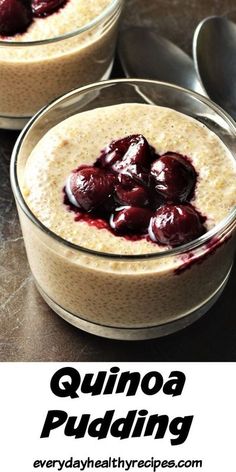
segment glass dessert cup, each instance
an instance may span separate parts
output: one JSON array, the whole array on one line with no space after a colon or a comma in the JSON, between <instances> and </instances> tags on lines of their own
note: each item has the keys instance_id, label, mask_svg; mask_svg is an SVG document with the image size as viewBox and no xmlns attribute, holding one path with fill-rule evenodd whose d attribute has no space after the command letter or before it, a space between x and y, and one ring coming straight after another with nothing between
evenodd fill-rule
<instances>
[{"instance_id":1,"label":"glass dessert cup","mask_svg":"<svg viewBox=\"0 0 236 472\"><path fill-rule=\"evenodd\" d=\"M25 166L32 150L44 134L55 125L72 115L91 109L122 103L137 103L154 104L171 108L190 116L203 123L219 137L234 156L236 129L234 121L221 109L207 99L193 92L168 84L152 81L136 79L123 79L90 85L73 91L58 99L42 110L30 121L19 137L14 149L11 162L11 182L17 205L29 263L38 289L45 300L54 311L74 326L97 335L117 339L137 340L163 336L174 332L187 326L207 312L219 297L228 279L233 262L236 231L236 208L212 229L194 241L174 249L165 248L160 252L136 255L125 255L99 252L75 245L63 239L46 228L31 212L21 192L21 185Z\"/></svg>"},{"instance_id":2,"label":"glass dessert cup","mask_svg":"<svg viewBox=\"0 0 236 472\"><path fill-rule=\"evenodd\" d=\"M37 111L57 97L75 88L96 81L108 79L112 68L119 19L122 7L123 0L112 0L107 8L96 18L81 28L64 35L40 41L21 42L12 40L0 41L0 128L11 129L22 129L29 120Z\"/></svg>"}]
</instances>

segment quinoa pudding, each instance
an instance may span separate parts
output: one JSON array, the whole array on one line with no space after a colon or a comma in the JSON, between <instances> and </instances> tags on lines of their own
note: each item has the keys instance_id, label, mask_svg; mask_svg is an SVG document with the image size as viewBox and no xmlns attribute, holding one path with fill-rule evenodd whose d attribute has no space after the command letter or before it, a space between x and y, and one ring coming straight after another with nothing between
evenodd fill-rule
<instances>
[{"instance_id":1,"label":"quinoa pudding","mask_svg":"<svg viewBox=\"0 0 236 472\"><path fill-rule=\"evenodd\" d=\"M88 254L57 244L47 235L33 225L20 210L20 216L29 262L36 281L47 301L51 300L71 314L98 325L120 328L146 328L164 324L182 317L206 304L224 283L230 270L234 243L233 232L213 238L199 248L173 254L173 247L180 246L207 233L223 220L236 205L235 179L236 175L235 161L229 151L219 138L204 125L193 119L169 108L141 104L127 103L92 110L77 114L63 121L46 133L33 150L26 163L18 161L19 184L27 205L38 220L55 234L71 243L96 252L111 254L111 258ZM183 197L177 197L176 207L191 207L198 218L196 232L185 233L182 239L168 238L168 230L162 232L167 239L160 237L155 226L157 212L172 205L173 199L157 189L159 197L149 205L141 204L143 212L151 212L146 229L118 232L109 218L93 217L93 211L78 208L68 189L68 178L79 172L86 173L91 166L98 170L98 159L104 158L104 150L111 150L111 143L118 143L122 137L144 137L152 154L152 176L163 156L185 160L185 164L195 172L191 187ZM126 256L138 256L149 254L158 256L132 260ZM118 212L122 212L127 206L127 201L120 199ZM111 185L117 190L116 182ZM164 252L166 256L157 258ZM114 259L114 255L124 255Z\"/></svg>"},{"instance_id":2,"label":"quinoa pudding","mask_svg":"<svg viewBox=\"0 0 236 472\"><path fill-rule=\"evenodd\" d=\"M122 0L99 0L95 2L91 0L61 0L47 1L49 5L53 5L54 9L47 11L40 9L41 3L44 7L47 3L40 0L32 0L31 7L36 7L32 17L31 10L22 13L21 8L27 8L22 0L1 0L0 7L0 117L18 118L29 117L54 98L76 87L108 77L112 64L116 37L118 20L121 10ZM5 2L9 10L11 7L14 15L5 19ZM20 8L18 16L16 21L16 8ZM4 128L4 121L0 122Z\"/></svg>"}]
</instances>

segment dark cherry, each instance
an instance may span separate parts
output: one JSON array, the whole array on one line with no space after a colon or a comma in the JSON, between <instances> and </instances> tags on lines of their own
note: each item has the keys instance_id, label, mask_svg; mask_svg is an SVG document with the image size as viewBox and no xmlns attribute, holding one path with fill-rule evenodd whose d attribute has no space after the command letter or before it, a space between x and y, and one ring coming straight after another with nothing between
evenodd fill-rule
<instances>
[{"instance_id":1,"label":"dark cherry","mask_svg":"<svg viewBox=\"0 0 236 472\"><path fill-rule=\"evenodd\" d=\"M61 8L66 4L68 0L32 0L32 7L33 15L36 17L44 17L49 15L55 12Z\"/></svg>"},{"instance_id":2,"label":"dark cherry","mask_svg":"<svg viewBox=\"0 0 236 472\"><path fill-rule=\"evenodd\" d=\"M92 167L87 167L79 170L71 174L69 183L71 192L75 199L79 207L89 212L102 205L104 201L108 200L112 193L114 189L114 183L115 179L114 175L105 171L104 170Z\"/></svg>"},{"instance_id":3,"label":"dark cherry","mask_svg":"<svg viewBox=\"0 0 236 472\"><path fill-rule=\"evenodd\" d=\"M123 160L117 160L112 166L112 170L115 172L130 176L130 177L142 182L147 179L147 173L149 172L151 163L151 153L150 148L146 139L141 135L134 135L130 137L130 143L128 148L122 159Z\"/></svg>"},{"instance_id":4,"label":"dark cherry","mask_svg":"<svg viewBox=\"0 0 236 472\"><path fill-rule=\"evenodd\" d=\"M200 215L197 212L191 205L178 205L168 204L159 208L151 220L149 228L149 234L152 240L161 244L175 247L189 242L201 236L205 231Z\"/></svg>"},{"instance_id":5,"label":"dark cherry","mask_svg":"<svg viewBox=\"0 0 236 472\"><path fill-rule=\"evenodd\" d=\"M150 147L146 139L141 135L131 135L119 140L113 141L103 150L101 156L96 160L95 166L108 168L115 173L127 175L142 182L147 180L147 171L149 171L151 162L153 158L153 148Z\"/></svg>"},{"instance_id":6,"label":"dark cherry","mask_svg":"<svg viewBox=\"0 0 236 472\"><path fill-rule=\"evenodd\" d=\"M117 201L122 205L142 207L148 206L149 202L149 198L148 189L134 182L132 178L123 174L118 174L118 183L115 188L115 196Z\"/></svg>"},{"instance_id":7,"label":"dark cherry","mask_svg":"<svg viewBox=\"0 0 236 472\"><path fill-rule=\"evenodd\" d=\"M148 193L146 189L144 187L138 186L128 189L124 188L120 185L116 186L116 195L118 200L121 205L129 205L133 206L144 207L148 205L149 201L148 197Z\"/></svg>"},{"instance_id":8,"label":"dark cherry","mask_svg":"<svg viewBox=\"0 0 236 472\"><path fill-rule=\"evenodd\" d=\"M153 213L150 209L146 208L132 207L126 207L117 212L111 216L110 223L111 228L119 235L126 235L130 233L142 234L147 232L151 217L152 217Z\"/></svg>"},{"instance_id":9,"label":"dark cherry","mask_svg":"<svg viewBox=\"0 0 236 472\"><path fill-rule=\"evenodd\" d=\"M0 0L0 35L8 36L12 36L18 33L24 32L30 24L32 20L32 14L30 6L23 0Z\"/></svg>"},{"instance_id":10,"label":"dark cherry","mask_svg":"<svg viewBox=\"0 0 236 472\"><path fill-rule=\"evenodd\" d=\"M95 208L95 212L97 217L103 218L109 221L110 217L110 215L114 212L117 207L117 203L114 198L114 194L110 194L102 203Z\"/></svg>"},{"instance_id":11,"label":"dark cherry","mask_svg":"<svg viewBox=\"0 0 236 472\"><path fill-rule=\"evenodd\" d=\"M156 211L159 207L163 206L166 202L166 201L162 195L157 192L153 186L151 186L148 188L149 198L149 207L154 211Z\"/></svg>"},{"instance_id":12,"label":"dark cherry","mask_svg":"<svg viewBox=\"0 0 236 472\"><path fill-rule=\"evenodd\" d=\"M196 182L197 176L194 168L187 158L179 154L168 152L155 161L153 163L151 167L151 173L155 181L155 189L168 200L175 202L184 202L192 198Z\"/></svg>"},{"instance_id":13,"label":"dark cherry","mask_svg":"<svg viewBox=\"0 0 236 472\"><path fill-rule=\"evenodd\" d=\"M134 185L134 182L132 178L126 175L122 174L117 174L117 183L123 187L127 189L131 189Z\"/></svg>"},{"instance_id":14,"label":"dark cherry","mask_svg":"<svg viewBox=\"0 0 236 472\"><path fill-rule=\"evenodd\" d=\"M97 167L107 168L111 169L114 164L119 160L121 160L127 151L130 145L133 136L128 136L126 137L118 140L114 140L102 150L100 157L96 160L95 165Z\"/></svg>"},{"instance_id":15,"label":"dark cherry","mask_svg":"<svg viewBox=\"0 0 236 472\"><path fill-rule=\"evenodd\" d=\"M205 231L204 223L205 219L187 202L193 197L197 178L195 170L188 158L171 151L159 157L142 135L136 134L111 142L102 152L100 156L92 166L83 165L72 171L65 188L66 197L63 202L68 205L69 200L69 210L74 209L77 219L85 221L100 228L106 228L118 235L134 239L146 237L148 233L153 242L174 247L187 243L202 235Z\"/></svg>"}]
</instances>

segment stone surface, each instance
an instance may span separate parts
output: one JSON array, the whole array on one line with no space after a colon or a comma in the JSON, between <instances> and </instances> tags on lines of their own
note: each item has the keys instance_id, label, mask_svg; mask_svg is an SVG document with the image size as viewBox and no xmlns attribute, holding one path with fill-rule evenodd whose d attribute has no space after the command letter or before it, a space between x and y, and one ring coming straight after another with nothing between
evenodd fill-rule
<instances>
[{"instance_id":1,"label":"stone surface","mask_svg":"<svg viewBox=\"0 0 236 472\"><path fill-rule=\"evenodd\" d=\"M236 361L236 324L235 313L236 305L235 288L236 266L233 271L224 293L214 307L199 321L190 327L178 333L162 339L142 342L122 342L104 339L84 333L66 323L49 309L36 290L28 265L15 206L9 182L9 166L11 151L17 136L16 132L0 130L0 284L0 361L148 361ZM206 16L217 14L226 14L235 8L235 0L164 0L127 0L123 20L123 24L156 25L161 33L181 47L187 52L191 54L191 41L194 29L199 21ZM122 74L117 63L113 75L117 77Z\"/></svg>"}]
</instances>

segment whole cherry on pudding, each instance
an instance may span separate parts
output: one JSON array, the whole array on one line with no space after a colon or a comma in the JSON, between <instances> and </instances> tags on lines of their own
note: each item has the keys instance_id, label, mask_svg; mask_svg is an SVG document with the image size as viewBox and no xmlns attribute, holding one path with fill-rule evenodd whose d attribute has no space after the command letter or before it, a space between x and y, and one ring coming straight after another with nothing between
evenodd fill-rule
<instances>
[{"instance_id":1,"label":"whole cherry on pudding","mask_svg":"<svg viewBox=\"0 0 236 472\"><path fill-rule=\"evenodd\" d=\"M148 226L149 226L150 220L153 214L151 210L147 208L131 207L126 207L117 212L111 216L110 223L111 228L117 233L121 235L126 234L132 233L141 234L147 232Z\"/></svg>"},{"instance_id":2,"label":"whole cherry on pudding","mask_svg":"<svg viewBox=\"0 0 236 472\"><path fill-rule=\"evenodd\" d=\"M180 205L167 204L158 209L150 222L149 230L149 234L152 240L161 244L175 247L189 242L201 236L205 231L202 221L202 219L196 210L190 205Z\"/></svg>"},{"instance_id":3,"label":"whole cherry on pudding","mask_svg":"<svg viewBox=\"0 0 236 472\"><path fill-rule=\"evenodd\" d=\"M177 153L168 152L157 159L151 166L151 173L155 182L155 190L168 200L174 202L183 202L187 201L192 197L196 183L197 176L194 168L187 158Z\"/></svg>"},{"instance_id":4,"label":"whole cherry on pudding","mask_svg":"<svg viewBox=\"0 0 236 472\"><path fill-rule=\"evenodd\" d=\"M70 176L66 187L67 191L67 195L72 204L88 212L93 210L108 200L112 193L114 188L114 182L115 178L113 174L104 171L104 170L98 168L92 167L83 167L77 171L73 172Z\"/></svg>"},{"instance_id":5,"label":"whole cherry on pudding","mask_svg":"<svg viewBox=\"0 0 236 472\"><path fill-rule=\"evenodd\" d=\"M97 160L95 166L109 168L112 172L129 176L139 181L146 183L147 179L147 172L149 172L151 163L153 159L153 149L148 143L144 136L136 134L138 135L131 135L121 139L112 142L103 150L101 155Z\"/></svg>"},{"instance_id":6,"label":"whole cherry on pudding","mask_svg":"<svg viewBox=\"0 0 236 472\"><path fill-rule=\"evenodd\" d=\"M112 167L117 161L121 161L123 158L136 135L132 135L116 140L114 140L103 149L100 156L95 163L95 166L100 167L102 167L112 169Z\"/></svg>"},{"instance_id":7,"label":"whole cherry on pudding","mask_svg":"<svg viewBox=\"0 0 236 472\"><path fill-rule=\"evenodd\" d=\"M55 12L60 8L62 8L66 4L68 0L32 0L32 7L33 15L36 17L44 17L49 15Z\"/></svg>"},{"instance_id":8,"label":"whole cherry on pudding","mask_svg":"<svg viewBox=\"0 0 236 472\"><path fill-rule=\"evenodd\" d=\"M117 173L127 175L139 182L146 184L147 180L147 173L149 172L151 163L152 155L151 150L146 139L141 135L134 135L130 137L130 143L128 148L122 159L123 160L117 160L112 167L112 170Z\"/></svg>"},{"instance_id":9,"label":"whole cherry on pudding","mask_svg":"<svg viewBox=\"0 0 236 472\"><path fill-rule=\"evenodd\" d=\"M26 31L32 20L32 12L30 6L26 1L22 0L0 0L0 35L8 36L12 36L18 33L22 33L22 32Z\"/></svg>"}]
</instances>

